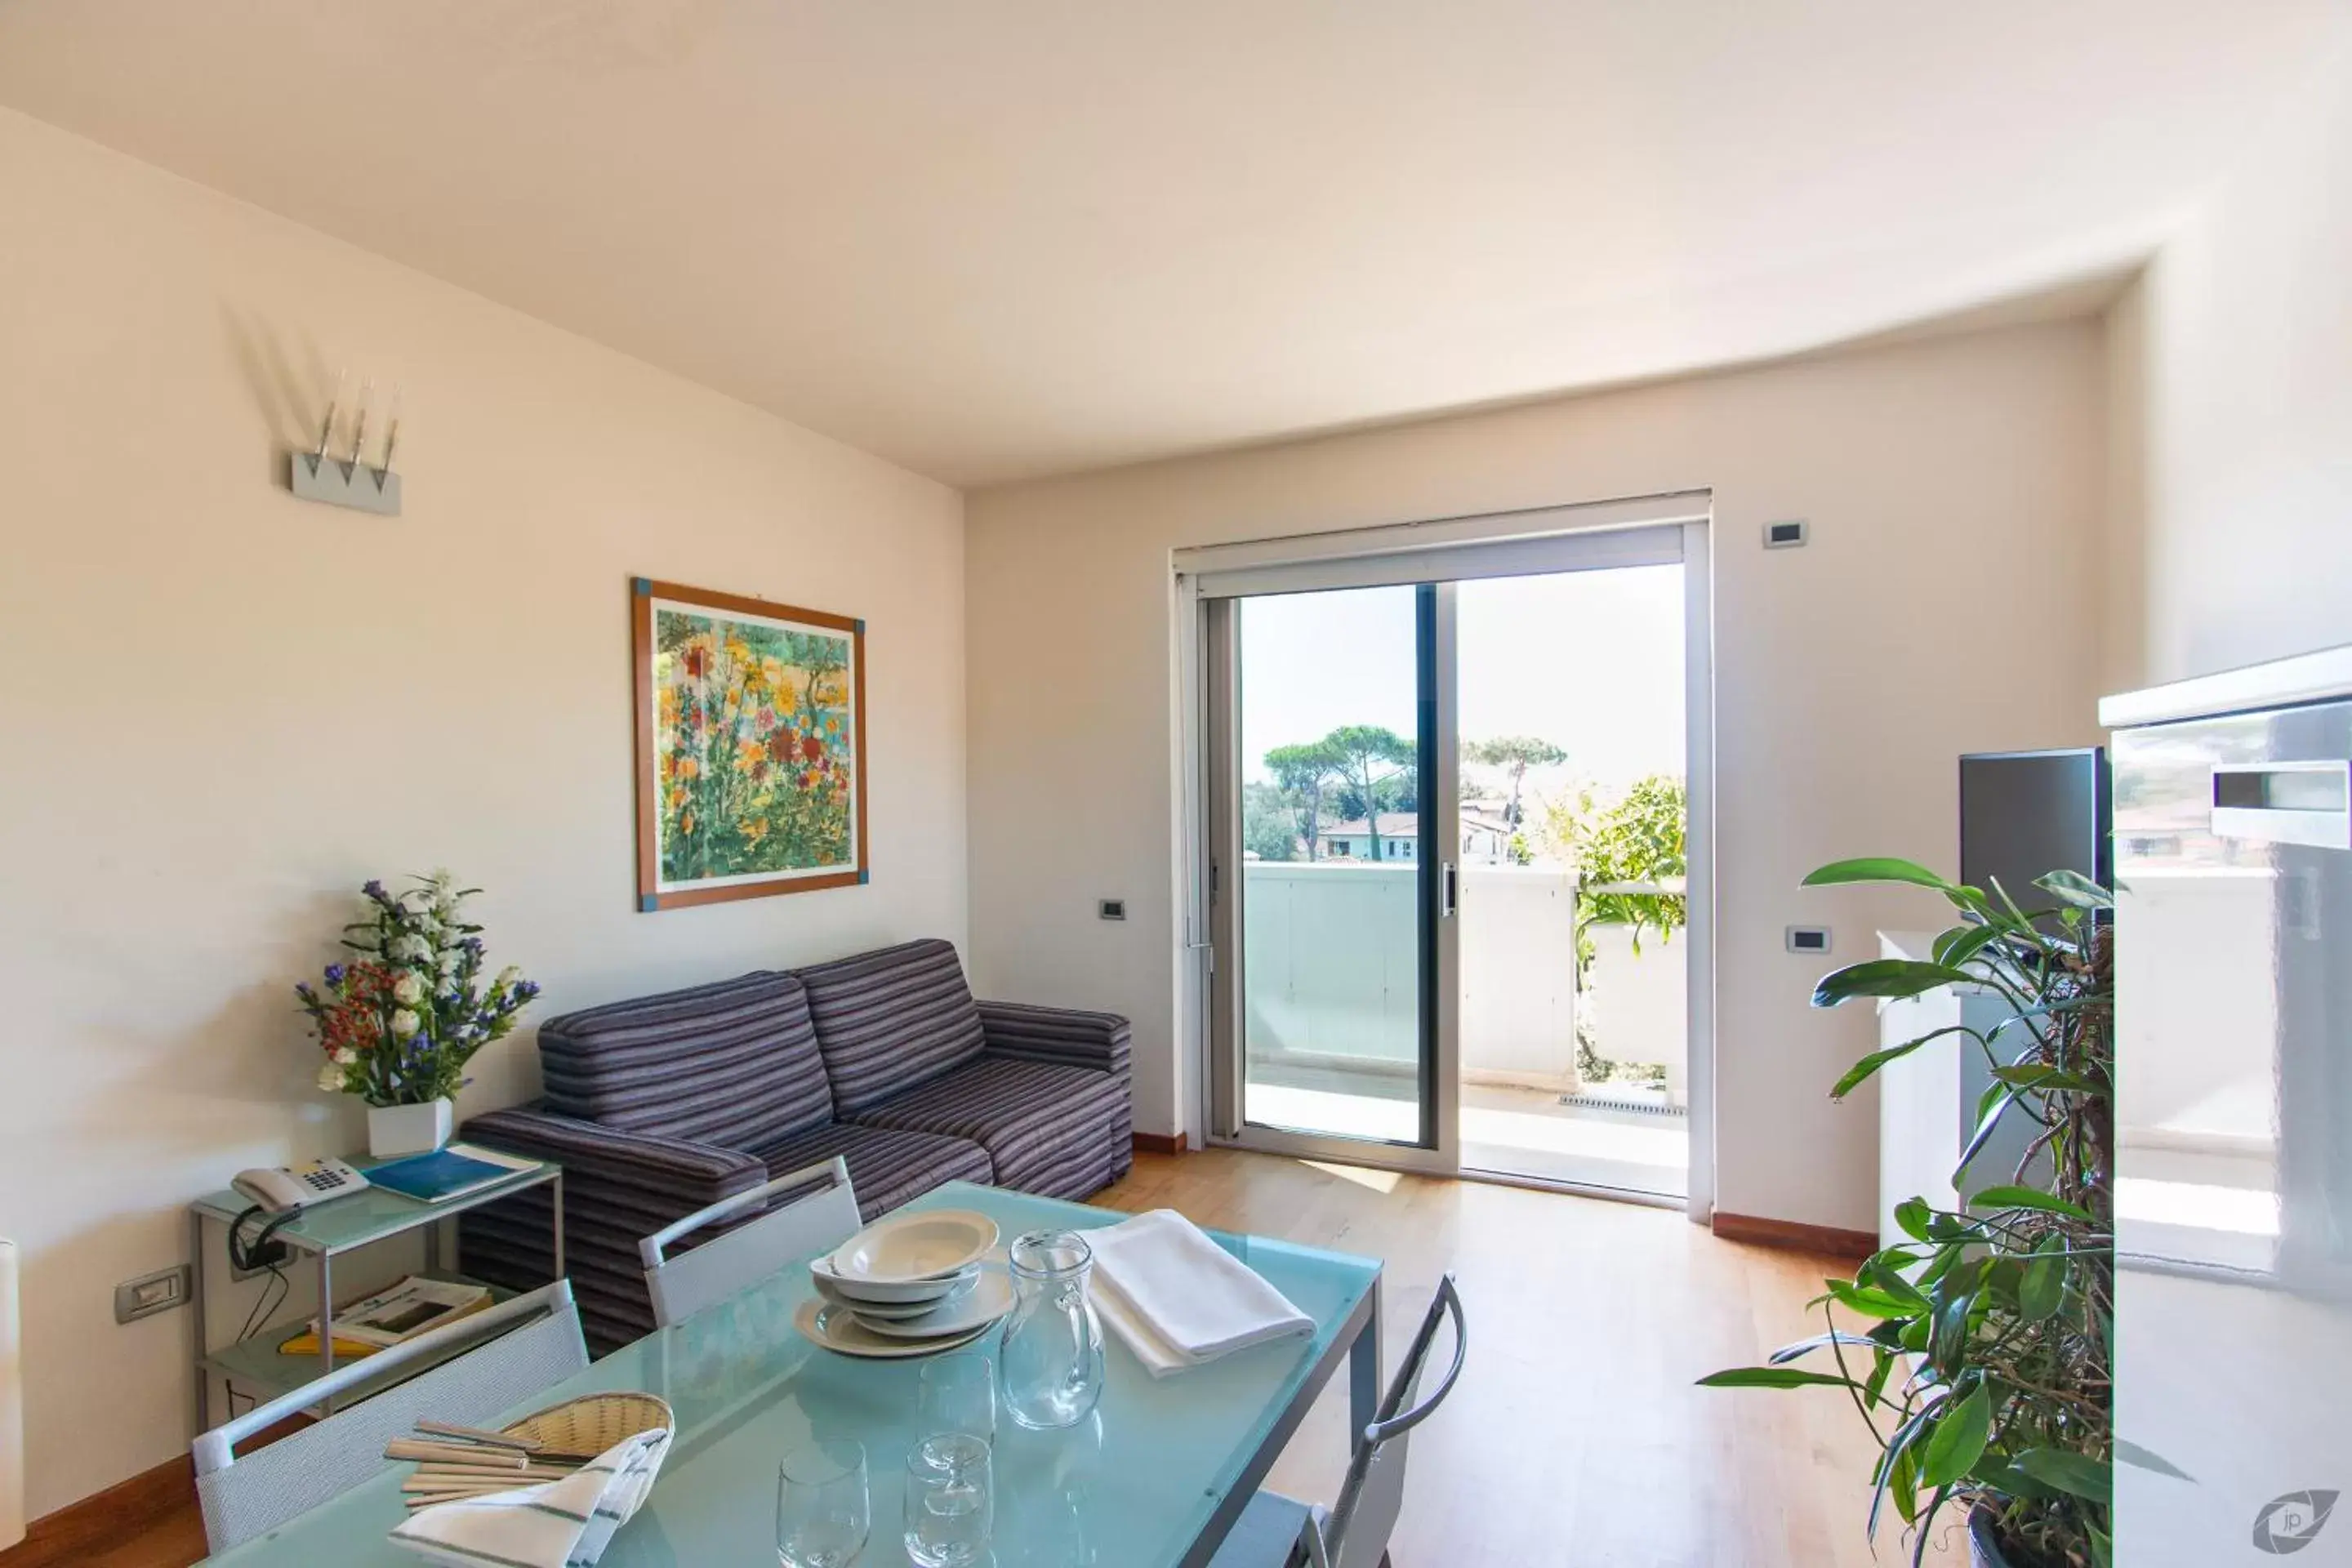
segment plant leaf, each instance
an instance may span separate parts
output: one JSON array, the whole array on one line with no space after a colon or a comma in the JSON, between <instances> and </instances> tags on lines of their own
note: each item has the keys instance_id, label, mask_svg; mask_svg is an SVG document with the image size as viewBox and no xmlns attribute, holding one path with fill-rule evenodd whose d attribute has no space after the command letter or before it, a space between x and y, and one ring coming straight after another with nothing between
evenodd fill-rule
<instances>
[{"instance_id":1,"label":"plant leaf","mask_svg":"<svg viewBox=\"0 0 2352 1568\"><path fill-rule=\"evenodd\" d=\"M1900 1300L1885 1291L1840 1280L1827 1281L1829 1295L1841 1304L1862 1315L1885 1320L1912 1318L1921 1311L1924 1302L1918 1300L1915 1290L1913 1302Z\"/></svg>"},{"instance_id":2,"label":"plant leaf","mask_svg":"<svg viewBox=\"0 0 2352 1568\"><path fill-rule=\"evenodd\" d=\"M2077 872L2061 869L2054 870L2034 879L2032 886L2075 908L2090 910L2112 909L2114 902L2111 893L2095 880Z\"/></svg>"},{"instance_id":3,"label":"plant leaf","mask_svg":"<svg viewBox=\"0 0 2352 1568\"><path fill-rule=\"evenodd\" d=\"M1988 1391L1980 1383L1940 1417L1926 1445L1920 1464L1920 1479L1925 1485L1944 1489L1969 1473L1984 1453L1990 1432L1991 1401Z\"/></svg>"},{"instance_id":4,"label":"plant leaf","mask_svg":"<svg viewBox=\"0 0 2352 1568\"><path fill-rule=\"evenodd\" d=\"M1780 1366L1832 1344L1843 1344L1877 1350L1876 1342L1864 1336L1841 1331L1834 1331L1780 1348L1769 1358L1771 1365Z\"/></svg>"},{"instance_id":5,"label":"plant leaf","mask_svg":"<svg viewBox=\"0 0 2352 1568\"><path fill-rule=\"evenodd\" d=\"M1785 1389L1813 1385L1853 1386L1847 1378L1786 1366L1730 1369L1707 1375L1696 1381L1699 1386L1731 1388L1744 1387Z\"/></svg>"},{"instance_id":6,"label":"plant leaf","mask_svg":"<svg viewBox=\"0 0 2352 1568\"><path fill-rule=\"evenodd\" d=\"M2112 1493L2112 1466L2067 1450L2039 1447L2020 1454L2015 1460L2017 1467L2044 1484L2104 1507L2110 1505Z\"/></svg>"},{"instance_id":7,"label":"plant leaf","mask_svg":"<svg viewBox=\"0 0 2352 1568\"><path fill-rule=\"evenodd\" d=\"M1936 939L1931 953L1934 962L1956 968L1963 966L1989 946L2001 939L2003 933L1999 927L1983 924L1952 927Z\"/></svg>"},{"instance_id":8,"label":"plant leaf","mask_svg":"<svg viewBox=\"0 0 2352 1568\"><path fill-rule=\"evenodd\" d=\"M1809 887L1866 883L1894 882L1919 886L1941 891L1950 889L1954 885L1939 875L1911 860L1890 857L1866 857L1836 861L1817 868L1803 879L1801 885Z\"/></svg>"},{"instance_id":9,"label":"plant leaf","mask_svg":"<svg viewBox=\"0 0 2352 1568\"><path fill-rule=\"evenodd\" d=\"M1923 1198L1915 1196L1899 1203L1893 1212L1897 1225L1908 1235L1922 1242L1931 1240L1928 1227L1932 1212Z\"/></svg>"},{"instance_id":10,"label":"plant leaf","mask_svg":"<svg viewBox=\"0 0 2352 1568\"><path fill-rule=\"evenodd\" d=\"M1873 1076L1884 1066L1911 1054L1927 1043L1926 1037L1871 1053L1859 1060L1843 1075L1832 1088L1829 1097L1834 1101L1841 1101L1848 1093Z\"/></svg>"},{"instance_id":11,"label":"plant leaf","mask_svg":"<svg viewBox=\"0 0 2352 1568\"><path fill-rule=\"evenodd\" d=\"M1857 1283L1907 1307L1912 1311L1928 1310L1929 1301L1914 1285L1900 1273L1887 1253L1883 1252L1873 1257L1862 1264L1857 1274Z\"/></svg>"},{"instance_id":12,"label":"plant leaf","mask_svg":"<svg viewBox=\"0 0 2352 1568\"><path fill-rule=\"evenodd\" d=\"M2087 1221L2095 1218L2088 1210L2058 1196L2030 1187L2015 1185L1996 1185L1984 1188L1971 1194L1967 1201L1971 1207L1990 1208L2025 1208L2049 1212Z\"/></svg>"},{"instance_id":13,"label":"plant leaf","mask_svg":"<svg viewBox=\"0 0 2352 1568\"><path fill-rule=\"evenodd\" d=\"M1882 958L1848 965L1821 978L1813 991L1811 1005L1830 1008L1858 997L1909 998L1948 984L1973 984L1978 978L1965 971L1945 965L1911 960Z\"/></svg>"},{"instance_id":14,"label":"plant leaf","mask_svg":"<svg viewBox=\"0 0 2352 1568\"><path fill-rule=\"evenodd\" d=\"M2025 1267L2017 1290L2020 1313L2028 1321L2042 1321L2055 1314L2063 1301L2065 1268L2064 1239L2055 1235L2044 1237Z\"/></svg>"}]
</instances>

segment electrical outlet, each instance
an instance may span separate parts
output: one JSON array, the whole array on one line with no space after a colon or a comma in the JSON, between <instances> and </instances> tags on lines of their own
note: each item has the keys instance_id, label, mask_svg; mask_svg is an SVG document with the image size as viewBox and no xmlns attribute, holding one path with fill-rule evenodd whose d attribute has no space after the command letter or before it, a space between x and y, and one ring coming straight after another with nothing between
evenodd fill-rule
<instances>
[{"instance_id":1,"label":"electrical outlet","mask_svg":"<svg viewBox=\"0 0 2352 1568\"><path fill-rule=\"evenodd\" d=\"M240 1283L265 1276L274 1268L282 1269L291 1261L292 1253L285 1242L274 1238L257 1246L247 1246L245 1250L253 1267L247 1268L238 1266L234 1251L230 1256L229 1278L232 1283Z\"/></svg>"},{"instance_id":2,"label":"electrical outlet","mask_svg":"<svg viewBox=\"0 0 2352 1568\"><path fill-rule=\"evenodd\" d=\"M181 1264L118 1285L114 1291L114 1308L117 1323L124 1323L186 1305L191 1299L193 1279L191 1266Z\"/></svg>"},{"instance_id":3,"label":"electrical outlet","mask_svg":"<svg viewBox=\"0 0 2352 1568\"><path fill-rule=\"evenodd\" d=\"M1123 921L1127 919L1126 904L1123 899L1105 899L1098 900L1098 918L1104 921Z\"/></svg>"},{"instance_id":4,"label":"electrical outlet","mask_svg":"<svg viewBox=\"0 0 2352 1568\"><path fill-rule=\"evenodd\" d=\"M1808 542L1809 531L1808 523L1803 520L1786 520L1765 523L1763 531L1764 548L1776 549L1801 547Z\"/></svg>"},{"instance_id":5,"label":"electrical outlet","mask_svg":"<svg viewBox=\"0 0 2352 1568\"><path fill-rule=\"evenodd\" d=\"M1818 956L1829 953L1832 948L1832 934L1829 928L1790 925L1784 930L1784 941L1787 951L1792 953Z\"/></svg>"}]
</instances>

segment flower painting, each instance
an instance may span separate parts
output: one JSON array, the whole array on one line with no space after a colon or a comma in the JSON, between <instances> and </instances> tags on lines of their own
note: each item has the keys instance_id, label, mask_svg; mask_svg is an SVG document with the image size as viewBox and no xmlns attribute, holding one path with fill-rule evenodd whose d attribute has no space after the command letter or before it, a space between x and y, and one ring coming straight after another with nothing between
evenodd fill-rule
<instances>
[{"instance_id":1,"label":"flower painting","mask_svg":"<svg viewBox=\"0 0 2352 1568\"><path fill-rule=\"evenodd\" d=\"M850 618L638 579L633 595L636 662L639 908L646 910L854 884L866 880L863 623Z\"/></svg>"}]
</instances>

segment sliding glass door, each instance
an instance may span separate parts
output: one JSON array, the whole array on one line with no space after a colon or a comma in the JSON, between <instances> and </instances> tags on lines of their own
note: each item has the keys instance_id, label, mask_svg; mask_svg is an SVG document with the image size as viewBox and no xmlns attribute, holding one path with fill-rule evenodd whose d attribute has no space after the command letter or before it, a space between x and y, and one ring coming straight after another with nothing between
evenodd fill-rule
<instances>
[{"instance_id":1,"label":"sliding glass door","mask_svg":"<svg viewBox=\"0 0 2352 1568\"><path fill-rule=\"evenodd\" d=\"M1705 523L1660 521L1652 525L1566 529L1527 538L1427 539L1450 524L1371 533L1360 554L1331 535L1189 552L1179 563L1198 638L1196 946L1205 949L1208 1134L1215 1142L1352 1163L1479 1173L1705 1205L1711 1082L1707 910Z\"/></svg>"},{"instance_id":2,"label":"sliding glass door","mask_svg":"<svg viewBox=\"0 0 2352 1568\"><path fill-rule=\"evenodd\" d=\"M1213 903L1221 947L1234 956L1221 966L1220 1132L1303 1153L1370 1143L1410 1163L1451 1160L1450 896L1454 884L1452 769L1440 652L1450 645L1451 585L1427 584L1239 596L1212 606L1213 652L1219 665L1211 727L1221 756L1213 805Z\"/></svg>"}]
</instances>

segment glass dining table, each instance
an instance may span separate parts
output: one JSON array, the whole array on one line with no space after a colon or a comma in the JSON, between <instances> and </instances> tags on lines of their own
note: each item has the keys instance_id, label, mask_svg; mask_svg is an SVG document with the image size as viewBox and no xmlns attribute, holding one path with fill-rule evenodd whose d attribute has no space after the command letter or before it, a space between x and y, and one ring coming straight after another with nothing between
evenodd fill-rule
<instances>
[{"instance_id":1,"label":"glass dining table","mask_svg":"<svg viewBox=\"0 0 2352 1568\"><path fill-rule=\"evenodd\" d=\"M1157 1380L1111 1335L1105 1390L1097 1412L1074 1429L1033 1433L999 1421L994 1568L1191 1568L1206 1563L1342 1359L1349 1363L1350 1431L1370 1421L1379 1394L1381 1265L1375 1260L1259 1237L1211 1233L1221 1246L1262 1274L1314 1321L1312 1334L1265 1344ZM778 1463L786 1452L814 1440L854 1438L866 1447L871 1480L872 1534L858 1563L890 1568L902 1563L899 1473L917 1433L919 1360L860 1361L819 1349L795 1331L793 1316L814 1287L797 1265L605 1357L510 1415L592 1392L634 1390L660 1394L674 1410L677 1439L648 1501L603 1553L604 1568L745 1568L775 1562L774 1510ZM408 1466L389 1465L373 1479L273 1531L206 1561L230 1568L404 1568L420 1561L387 1539L403 1514L398 1484ZM954 1182L908 1205L974 1209L993 1218L1005 1238L1040 1228L1092 1229L1127 1217L1108 1210ZM993 1334L974 1346L993 1355Z\"/></svg>"}]
</instances>

